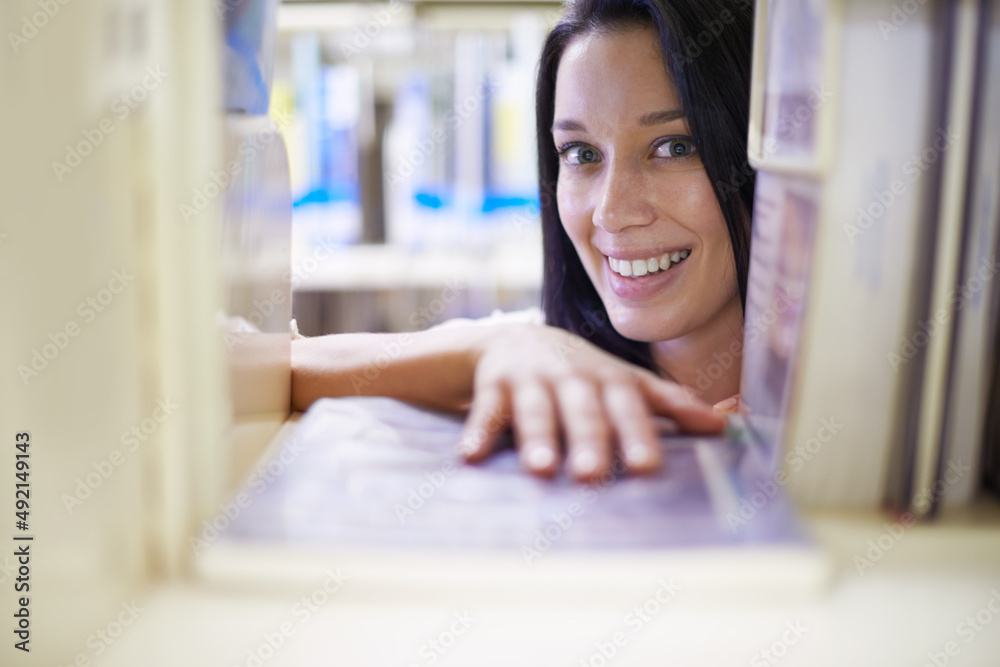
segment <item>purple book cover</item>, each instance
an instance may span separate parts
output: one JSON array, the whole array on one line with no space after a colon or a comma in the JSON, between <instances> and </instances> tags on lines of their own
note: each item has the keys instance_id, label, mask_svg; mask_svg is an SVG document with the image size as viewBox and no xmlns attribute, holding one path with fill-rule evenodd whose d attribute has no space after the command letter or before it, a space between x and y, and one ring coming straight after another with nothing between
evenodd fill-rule
<instances>
[{"instance_id":1,"label":"purple book cover","mask_svg":"<svg viewBox=\"0 0 1000 667\"><path fill-rule=\"evenodd\" d=\"M522 472L508 435L505 448L481 465L464 465L456 452L462 425L461 418L425 410L392 399L359 397L319 400L304 416L291 437L256 468L241 491L246 505L226 534L228 540L337 546L379 545L405 547L518 548L548 539L554 549L617 549L798 542L805 540L783 494L772 478L765 449L741 437L737 427L726 437L663 436L666 465L657 475L637 477L609 475L596 482L581 485L562 474L548 481Z\"/></svg>"}]
</instances>

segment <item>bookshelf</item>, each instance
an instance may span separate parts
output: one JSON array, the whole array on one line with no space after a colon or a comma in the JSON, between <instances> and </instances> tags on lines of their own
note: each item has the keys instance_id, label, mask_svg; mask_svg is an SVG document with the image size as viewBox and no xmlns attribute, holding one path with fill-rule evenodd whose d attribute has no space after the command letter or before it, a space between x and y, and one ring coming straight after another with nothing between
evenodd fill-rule
<instances>
[{"instance_id":1,"label":"bookshelf","mask_svg":"<svg viewBox=\"0 0 1000 667\"><path fill-rule=\"evenodd\" d=\"M560 17L560 2L408 2L404 3L286 2L279 7L272 117L281 120L290 158L294 209L292 258L297 318L304 334L358 330L379 331L400 319L387 306L406 302L409 311L452 283L464 284L462 304L451 315L477 318L495 310L537 304L541 280L541 248L538 218L532 107L529 100L541 37Z\"/></svg>"}]
</instances>

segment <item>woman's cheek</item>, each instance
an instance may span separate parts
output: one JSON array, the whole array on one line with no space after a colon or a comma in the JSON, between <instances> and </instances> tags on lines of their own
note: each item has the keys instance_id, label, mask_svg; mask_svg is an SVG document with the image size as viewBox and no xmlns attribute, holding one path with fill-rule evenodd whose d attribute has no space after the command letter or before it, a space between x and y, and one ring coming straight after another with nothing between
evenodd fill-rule
<instances>
[{"instance_id":1,"label":"woman's cheek","mask_svg":"<svg viewBox=\"0 0 1000 667\"><path fill-rule=\"evenodd\" d=\"M595 256L596 252L591 244L591 240L593 228L592 217L586 208L578 204L574 206L567 202L574 200L570 194L565 205L560 197L559 207L562 224L589 278L596 287L599 283L600 269L599 262Z\"/></svg>"},{"instance_id":2,"label":"woman's cheek","mask_svg":"<svg viewBox=\"0 0 1000 667\"><path fill-rule=\"evenodd\" d=\"M558 207L563 226L572 241L577 244L584 234L586 226L589 222L584 214L584 210L579 204L579 199L575 197L571 188L564 188L560 187L558 199Z\"/></svg>"}]
</instances>

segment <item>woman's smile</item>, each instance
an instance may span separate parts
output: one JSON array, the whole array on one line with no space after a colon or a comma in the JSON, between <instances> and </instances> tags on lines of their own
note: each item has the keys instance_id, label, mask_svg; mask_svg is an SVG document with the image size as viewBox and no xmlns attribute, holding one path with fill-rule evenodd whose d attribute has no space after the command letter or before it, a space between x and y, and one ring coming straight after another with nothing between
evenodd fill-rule
<instances>
[{"instance_id":1,"label":"woman's smile","mask_svg":"<svg viewBox=\"0 0 1000 667\"><path fill-rule=\"evenodd\" d=\"M650 299L669 289L673 289L681 278L684 264L691 252L690 247L656 254L648 259L627 259L637 253L609 253L606 257L606 264L605 278L609 289L620 299L634 301ZM638 256L643 257L645 253L640 252Z\"/></svg>"}]
</instances>

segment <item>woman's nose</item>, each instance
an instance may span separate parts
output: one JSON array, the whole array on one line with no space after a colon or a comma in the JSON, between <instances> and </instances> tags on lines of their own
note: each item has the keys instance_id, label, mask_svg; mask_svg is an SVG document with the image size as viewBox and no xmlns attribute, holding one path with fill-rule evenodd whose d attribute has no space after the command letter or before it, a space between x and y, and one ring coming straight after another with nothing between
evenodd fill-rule
<instances>
[{"instance_id":1,"label":"woman's nose","mask_svg":"<svg viewBox=\"0 0 1000 667\"><path fill-rule=\"evenodd\" d=\"M605 171L598 186L593 217L593 223L610 233L618 233L629 227L646 225L655 221L655 213L649 201L650 192L644 178L636 167L626 164L612 164Z\"/></svg>"}]
</instances>

